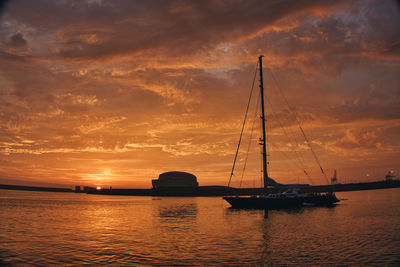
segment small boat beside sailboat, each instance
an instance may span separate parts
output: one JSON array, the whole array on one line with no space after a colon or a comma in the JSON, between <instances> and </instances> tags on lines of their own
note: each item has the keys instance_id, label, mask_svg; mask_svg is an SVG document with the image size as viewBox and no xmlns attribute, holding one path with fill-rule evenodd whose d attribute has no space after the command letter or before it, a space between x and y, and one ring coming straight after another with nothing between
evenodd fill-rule
<instances>
[{"instance_id":1,"label":"small boat beside sailboat","mask_svg":"<svg viewBox=\"0 0 400 267\"><path fill-rule=\"evenodd\" d=\"M260 56L258 61L260 88L261 110L262 136L259 140L259 143L262 147L262 166L264 193L256 196L226 196L222 198L229 203L234 208L259 209L291 209L300 208L306 205L319 206L330 206L340 201L336 196L334 192L318 193L304 193L294 189L289 189L280 193L273 193L275 194L268 193L268 186L270 181L274 182L273 186L278 184L270 178L267 171L266 130L266 124L265 111L264 96L263 73L262 60L263 56ZM237 151L229 182L230 183L232 177L236 159L243 131L242 127L242 132L240 137ZM309 143L302 129L300 128L308 144ZM317 155L313 152L315 159ZM321 171L323 172L321 165L320 167ZM336 179L336 171L335 173L335 181Z\"/></svg>"}]
</instances>

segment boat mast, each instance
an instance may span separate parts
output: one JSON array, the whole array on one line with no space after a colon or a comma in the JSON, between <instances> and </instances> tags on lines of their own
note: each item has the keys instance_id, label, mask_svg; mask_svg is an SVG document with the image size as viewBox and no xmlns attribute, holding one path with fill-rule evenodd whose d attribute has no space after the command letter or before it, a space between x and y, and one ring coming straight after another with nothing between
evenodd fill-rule
<instances>
[{"instance_id":1,"label":"boat mast","mask_svg":"<svg viewBox=\"0 0 400 267\"><path fill-rule=\"evenodd\" d=\"M266 143L266 123L264 107L264 95L263 78L262 59L263 55L262 55L260 56L259 57L260 77L261 105L261 113L262 127L263 135L261 141L262 148L263 166L263 173L264 193L268 192L267 191L268 181L267 164Z\"/></svg>"}]
</instances>

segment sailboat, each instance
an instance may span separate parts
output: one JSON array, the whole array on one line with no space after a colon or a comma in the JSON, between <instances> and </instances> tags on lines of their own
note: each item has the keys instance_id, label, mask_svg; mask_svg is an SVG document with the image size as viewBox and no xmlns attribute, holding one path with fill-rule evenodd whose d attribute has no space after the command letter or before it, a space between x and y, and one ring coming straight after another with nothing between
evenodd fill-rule
<instances>
[{"instance_id":1,"label":"sailboat","mask_svg":"<svg viewBox=\"0 0 400 267\"><path fill-rule=\"evenodd\" d=\"M234 208L243 208L266 209L282 209L299 208L306 204L317 205L331 205L339 201L333 192L323 193L325 194L313 193L300 193L296 190L286 191L282 193L272 194L268 194L268 181L271 181L268 175L267 167L266 138L266 127L265 110L264 97L263 74L262 60L263 56L261 55L258 60L259 72L261 107L262 137L260 140L260 145L262 145L263 182L263 194L255 196L228 196L222 197ZM232 169L231 178L234 171Z\"/></svg>"}]
</instances>

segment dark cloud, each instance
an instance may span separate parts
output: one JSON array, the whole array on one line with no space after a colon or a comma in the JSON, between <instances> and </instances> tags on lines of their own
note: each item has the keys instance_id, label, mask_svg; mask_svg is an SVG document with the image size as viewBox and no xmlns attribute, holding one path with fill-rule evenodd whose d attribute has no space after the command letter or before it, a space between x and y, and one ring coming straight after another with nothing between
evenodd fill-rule
<instances>
[{"instance_id":1,"label":"dark cloud","mask_svg":"<svg viewBox=\"0 0 400 267\"><path fill-rule=\"evenodd\" d=\"M400 56L400 43L395 43L394 45L388 46L386 50L382 52L383 55L391 57L399 58Z\"/></svg>"},{"instance_id":2,"label":"dark cloud","mask_svg":"<svg viewBox=\"0 0 400 267\"><path fill-rule=\"evenodd\" d=\"M2 14L3 15L4 10L6 10L7 6L7 4L11 1L7 0L1 0L0 3L0 18Z\"/></svg>"},{"instance_id":3,"label":"dark cloud","mask_svg":"<svg viewBox=\"0 0 400 267\"><path fill-rule=\"evenodd\" d=\"M275 63L284 64L286 69L291 65L295 64L304 71L323 72L328 75L337 77L344 69L376 64L372 62L366 62L370 59L376 61L378 57L386 55L387 65L393 60L398 60L397 53L397 47L400 40L400 13L389 4L382 2L371 2L361 1L350 7L348 13L339 13L333 16L317 17L297 17L295 26L288 30L276 31L270 31L246 44L256 50L261 42L265 43L265 50L268 55L276 59ZM386 63L381 60L381 65Z\"/></svg>"},{"instance_id":4,"label":"dark cloud","mask_svg":"<svg viewBox=\"0 0 400 267\"><path fill-rule=\"evenodd\" d=\"M16 64L20 65L21 64L23 65L27 63L32 63L33 57L29 55L20 55L12 53L10 53L0 50L0 60L4 62L6 64Z\"/></svg>"},{"instance_id":5,"label":"dark cloud","mask_svg":"<svg viewBox=\"0 0 400 267\"><path fill-rule=\"evenodd\" d=\"M8 44L9 44L9 46L18 48L27 46L27 42L23 37L21 33L17 33L17 34L12 35Z\"/></svg>"},{"instance_id":6,"label":"dark cloud","mask_svg":"<svg viewBox=\"0 0 400 267\"><path fill-rule=\"evenodd\" d=\"M214 1L199 2L195 1L148 1L144 2L124 1L66 1L62 2L48 1L31 2L27 1L12 1L8 13L9 18L15 19L21 24L29 25L41 35L52 35L57 38L52 51L57 55L63 58L90 60L115 56L163 48L167 48L170 55L191 55L200 50L211 48L222 42L231 42L251 35L281 18L297 12L339 5L340 1L245 1L220 2Z\"/></svg>"},{"instance_id":7,"label":"dark cloud","mask_svg":"<svg viewBox=\"0 0 400 267\"><path fill-rule=\"evenodd\" d=\"M396 103L389 105L348 105L338 106L334 108L329 113L336 122L349 122L354 121L371 119L384 120L393 120L400 119L400 107L398 103Z\"/></svg>"}]
</instances>

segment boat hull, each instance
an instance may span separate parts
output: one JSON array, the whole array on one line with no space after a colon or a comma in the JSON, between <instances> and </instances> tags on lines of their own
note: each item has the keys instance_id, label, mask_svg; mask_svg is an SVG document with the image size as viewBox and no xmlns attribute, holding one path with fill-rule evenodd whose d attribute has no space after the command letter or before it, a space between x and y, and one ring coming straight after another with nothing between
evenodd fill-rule
<instances>
[{"instance_id":1,"label":"boat hull","mask_svg":"<svg viewBox=\"0 0 400 267\"><path fill-rule=\"evenodd\" d=\"M234 208L259 209L284 209L297 208L301 207L305 205L320 206L331 206L340 201L333 192L326 194L310 194L301 196L289 197L270 197L256 196L242 197L236 196L232 197L222 197Z\"/></svg>"},{"instance_id":2,"label":"boat hull","mask_svg":"<svg viewBox=\"0 0 400 267\"><path fill-rule=\"evenodd\" d=\"M340 201L336 196L335 194L312 194L314 195L305 196L302 198L303 204L307 205L320 206L331 206Z\"/></svg>"},{"instance_id":3,"label":"boat hull","mask_svg":"<svg viewBox=\"0 0 400 267\"><path fill-rule=\"evenodd\" d=\"M275 198L255 197L223 197L223 199L227 201L233 208L250 209L285 209L298 208L302 207L303 203L302 199L294 198Z\"/></svg>"}]
</instances>

